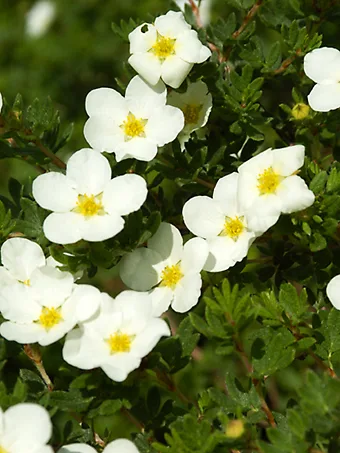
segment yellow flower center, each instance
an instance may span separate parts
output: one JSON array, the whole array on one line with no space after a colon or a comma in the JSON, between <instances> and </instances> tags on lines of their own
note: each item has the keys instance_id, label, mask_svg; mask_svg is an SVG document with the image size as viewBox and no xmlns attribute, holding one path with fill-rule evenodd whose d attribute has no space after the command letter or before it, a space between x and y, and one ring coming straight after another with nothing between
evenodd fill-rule
<instances>
[{"instance_id":1,"label":"yellow flower center","mask_svg":"<svg viewBox=\"0 0 340 453\"><path fill-rule=\"evenodd\" d=\"M130 112L125 120L120 127L123 129L125 135L125 139L126 141L130 140L135 137L145 137L145 133L144 129L147 122L147 120L145 119L137 118Z\"/></svg>"},{"instance_id":2,"label":"yellow flower center","mask_svg":"<svg viewBox=\"0 0 340 453\"><path fill-rule=\"evenodd\" d=\"M174 48L176 40L171 38L162 36L158 34L156 43L152 46L151 51L152 52L160 59L164 60L165 59L169 56L174 54L175 52Z\"/></svg>"},{"instance_id":3,"label":"yellow flower center","mask_svg":"<svg viewBox=\"0 0 340 453\"><path fill-rule=\"evenodd\" d=\"M22 281L19 280L19 282L27 286L30 286L30 279L26 279L28 280ZM1 449L0 448L0 453L1 453Z\"/></svg>"},{"instance_id":4,"label":"yellow flower center","mask_svg":"<svg viewBox=\"0 0 340 453\"><path fill-rule=\"evenodd\" d=\"M57 309L53 307L49 308L47 307L43 307L39 319L39 323L47 330L49 330L63 320L63 319L60 312L61 310L62 309L58 308Z\"/></svg>"},{"instance_id":5,"label":"yellow flower center","mask_svg":"<svg viewBox=\"0 0 340 453\"><path fill-rule=\"evenodd\" d=\"M161 274L161 286L166 286L172 289L174 289L179 281L183 278L184 275L181 271L180 264L175 264L177 265L167 266L165 267Z\"/></svg>"},{"instance_id":6,"label":"yellow flower center","mask_svg":"<svg viewBox=\"0 0 340 453\"><path fill-rule=\"evenodd\" d=\"M91 217L95 215L104 215L105 213L104 208L102 202L102 194L96 196L92 194L90 195L85 194L83 195L78 195L77 207L73 211L81 214L86 217Z\"/></svg>"},{"instance_id":7,"label":"yellow flower center","mask_svg":"<svg viewBox=\"0 0 340 453\"><path fill-rule=\"evenodd\" d=\"M186 104L182 110L184 115L185 123L185 125L190 124L196 124L198 121L201 109L202 109L202 105Z\"/></svg>"},{"instance_id":8,"label":"yellow flower center","mask_svg":"<svg viewBox=\"0 0 340 453\"><path fill-rule=\"evenodd\" d=\"M5 450L1 445L0 447L0 453L8 453L7 450Z\"/></svg>"},{"instance_id":9,"label":"yellow flower center","mask_svg":"<svg viewBox=\"0 0 340 453\"><path fill-rule=\"evenodd\" d=\"M257 179L258 183L257 187L261 195L270 194L271 194L275 193L282 179L282 177L274 171L272 167L269 167L262 172L264 173L259 174Z\"/></svg>"},{"instance_id":10,"label":"yellow flower center","mask_svg":"<svg viewBox=\"0 0 340 453\"><path fill-rule=\"evenodd\" d=\"M245 229L245 226L243 222L243 217L239 218L241 217L235 216L237 217L233 218L226 217L223 232L222 230L221 236L227 236L231 237L235 242L241 234Z\"/></svg>"},{"instance_id":11,"label":"yellow flower center","mask_svg":"<svg viewBox=\"0 0 340 453\"><path fill-rule=\"evenodd\" d=\"M117 332L116 332L107 339L105 340L108 344L110 348L110 353L112 354L122 352L129 352L131 347L132 339L133 341L133 336Z\"/></svg>"}]
</instances>

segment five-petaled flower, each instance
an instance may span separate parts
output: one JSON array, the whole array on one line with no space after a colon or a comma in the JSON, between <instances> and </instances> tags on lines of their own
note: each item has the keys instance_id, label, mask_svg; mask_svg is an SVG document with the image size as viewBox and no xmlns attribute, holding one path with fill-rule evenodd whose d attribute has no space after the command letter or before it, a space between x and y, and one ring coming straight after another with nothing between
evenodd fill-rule
<instances>
[{"instance_id":1,"label":"five-petaled flower","mask_svg":"<svg viewBox=\"0 0 340 453\"><path fill-rule=\"evenodd\" d=\"M178 137L180 142L183 151L185 147L184 143L189 140L191 133L205 126L208 120L212 107L212 97L208 90L208 86L201 80L189 85L187 91L184 93L180 93L173 91L168 95L168 104L172 105L181 109L184 115L185 124Z\"/></svg>"},{"instance_id":2,"label":"five-petaled flower","mask_svg":"<svg viewBox=\"0 0 340 453\"><path fill-rule=\"evenodd\" d=\"M108 160L102 155L90 149L82 149L74 154L67 163L66 175L55 172L46 173L37 177L33 183L33 195L38 204L43 208L53 211L45 220L43 226L44 234L50 241L60 244L67 244L74 243L82 239L90 241L102 241L114 236L124 228L124 221L122 216L127 215L139 209L146 199L147 193L146 182L140 175L128 174L111 179L111 170Z\"/></svg>"},{"instance_id":3,"label":"five-petaled flower","mask_svg":"<svg viewBox=\"0 0 340 453\"><path fill-rule=\"evenodd\" d=\"M255 238L255 233L248 228L248 220L247 216L240 208L237 201L238 183L239 175L235 172L220 179L217 183L214 190L212 198L205 196L198 196L191 199L186 202L183 208L183 218L186 225L191 232L196 235L206 239L209 246L209 255L204 267L205 270L215 272L225 270L234 265L245 257L251 244Z\"/></svg>"},{"instance_id":4,"label":"five-petaled flower","mask_svg":"<svg viewBox=\"0 0 340 453\"><path fill-rule=\"evenodd\" d=\"M197 32L191 29L191 26L186 22L182 13L180 12L169 11L167 14L157 17L154 24L142 24L129 34L130 48L131 55L128 61L138 74L152 85L156 85L161 78L165 83L173 88L178 88L187 76L195 63L201 63L207 60L211 55L209 48L203 45L198 38Z\"/></svg>"},{"instance_id":5,"label":"five-petaled flower","mask_svg":"<svg viewBox=\"0 0 340 453\"><path fill-rule=\"evenodd\" d=\"M133 442L127 439L117 439L109 443L108 443L102 451L102 453L139 453L139 451ZM82 443L75 443L73 444L66 445L57 451L57 453L96 453L97 451L92 447L86 444Z\"/></svg>"},{"instance_id":6,"label":"five-petaled flower","mask_svg":"<svg viewBox=\"0 0 340 453\"><path fill-rule=\"evenodd\" d=\"M340 107L340 51L334 48L323 47L323 48L316 49L306 55L304 61L304 70L307 76L315 82L316 84L308 96L308 102L313 110L321 112L327 112L336 109Z\"/></svg>"},{"instance_id":7,"label":"five-petaled flower","mask_svg":"<svg viewBox=\"0 0 340 453\"><path fill-rule=\"evenodd\" d=\"M326 293L328 297L328 298L334 307L338 310L340 310L340 275L337 275L330 280L326 288Z\"/></svg>"},{"instance_id":8,"label":"five-petaled flower","mask_svg":"<svg viewBox=\"0 0 340 453\"><path fill-rule=\"evenodd\" d=\"M238 169L239 174L238 193L238 200L240 208L247 216L248 220L248 227L252 231L259 235L276 223L281 213L290 213L304 209L312 205L315 198L313 192L309 190L303 179L296 174L299 168L303 166L305 150L304 146L300 145L297 145L279 149L269 149L257 155L241 165Z\"/></svg>"},{"instance_id":9,"label":"five-petaled flower","mask_svg":"<svg viewBox=\"0 0 340 453\"><path fill-rule=\"evenodd\" d=\"M183 313L191 309L198 301L202 283L200 272L208 256L208 246L205 240L198 238L189 239L183 247L183 239L177 228L170 224L163 222L156 233L148 242L146 247L139 248L124 256L120 264L120 275L124 283L130 288L141 291L152 290L153 310L154 315L159 316L169 308L170 304L175 311Z\"/></svg>"},{"instance_id":10,"label":"five-petaled flower","mask_svg":"<svg viewBox=\"0 0 340 453\"><path fill-rule=\"evenodd\" d=\"M170 329L164 320L155 317L152 312L152 302L149 294L132 291L123 291L114 299L102 292L100 310L93 317L86 322L80 324L79 328L72 331L67 335L63 351L63 357L66 362L81 369L89 369L100 367L112 380L120 382L124 380L131 371L139 367L141 361L154 347L162 336L170 336Z\"/></svg>"},{"instance_id":11,"label":"five-petaled flower","mask_svg":"<svg viewBox=\"0 0 340 453\"><path fill-rule=\"evenodd\" d=\"M139 76L135 76L130 82L126 89L125 98L115 90L108 88L101 88L93 90L86 97L86 110L89 116L84 128L84 135L89 144L96 150L101 152L106 151L110 153L114 152L117 161L132 157L144 161L150 161L156 156L158 148L173 141L184 126L184 116L180 109L166 105L166 86L160 81L157 85L152 87L142 80Z\"/></svg>"}]
</instances>

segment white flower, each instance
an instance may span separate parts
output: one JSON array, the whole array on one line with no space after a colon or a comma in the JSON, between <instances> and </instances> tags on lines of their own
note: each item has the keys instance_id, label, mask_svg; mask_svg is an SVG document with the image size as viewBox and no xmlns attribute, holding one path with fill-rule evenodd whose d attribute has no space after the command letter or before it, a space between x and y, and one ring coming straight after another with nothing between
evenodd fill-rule
<instances>
[{"instance_id":1,"label":"white flower","mask_svg":"<svg viewBox=\"0 0 340 453\"><path fill-rule=\"evenodd\" d=\"M45 220L43 226L44 234L50 241L60 244L67 244L74 243L82 239L89 241L102 241L114 236L124 228L124 221L122 216L127 215L139 209L145 200L147 195L146 181L140 176L133 174L124 175L111 179L111 170L108 160L102 155L90 149L82 149L74 154L67 163L66 175L55 172L46 173L37 177L33 183L33 195L38 204L45 209L53 211Z\"/></svg>"},{"instance_id":2,"label":"white flower","mask_svg":"<svg viewBox=\"0 0 340 453\"><path fill-rule=\"evenodd\" d=\"M195 4L198 8L200 18L203 26L206 27L210 22L211 10L211 6L212 0L197 0L199 1L194 1ZM184 12L185 12L185 4L190 5L190 4L189 0L175 0L175 2L180 9Z\"/></svg>"},{"instance_id":3,"label":"white flower","mask_svg":"<svg viewBox=\"0 0 340 453\"><path fill-rule=\"evenodd\" d=\"M212 97L208 90L207 86L202 80L188 85L188 90L184 93L178 93L174 91L171 92L168 97L168 104L180 108L184 115L184 119L185 123L183 128L178 137L183 151L184 147L184 143L188 141L191 133L202 127L207 123L212 107Z\"/></svg>"},{"instance_id":4,"label":"white flower","mask_svg":"<svg viewBox=\"0 0 340 453\"><path fill-rule=\"evenodd\" d=\"M0 95L0 114L3 106L3 100L1 92Z\"/></svg>"},{"instance_id":5,"label":"white flower","mask_svg":"<svg viewBox=\"0 0 340 453\"><path fill-rule=\"evenodd\" d=\"M191 29L191 26L186 22L182 13L170 11L165 15L157 17L154 24L142 24L129 34L131 56L128 61L138 74L143 77L146 81L152 85L157 84L160 78L168 85L174 88L178 88L187 76L195 63L201 63L207 60L211 55L209 48L203 45L198 38L197 32Z\"/></svg>"},{"instance_id":6,"label":"white flower","mask_svg":"<svg viewBox=\"0 0 340 453\"><path fill-rule=\"evenodd\" d=\"M306 55L304 61L304 70L307 76L315 82L316 84L308 96L308 101L312 109L316 111L325 112L336 109L340 107L340 53L338 49L325 47L324 48L316 49Z\"/></svg>"},{"instance_id":7,"label":"white flower","mask_svg":"<svg viewBox=\"0 0 340 453\"><path fill-rule=\"evenodd\" d=\"M315 198L313 192L309 190L304 180L297 175L298 169L303 166L305 148L301 144L280 149L269 149L252 158L243 164L238 169L239 173L238 198L240 209L247 215L248 221L248 227L259 235L276 223L281 213L290 213L304 209L312 205Z\"/></svg>"},{"instance_id":8,"label":"white flower","mask_svg":"<svg viewBox=\"0 0 340 453\"><path fill-rule=\"evenodd\" d=\"M27 403L22 403L11 407L4 412L0 408L0 453L53 453L52 447L46 445L52 434L52 424L47 410L37 404Z\"/></svg>"},{"instance_id":9,"label":"white flower","mask_svg":"<svg viewBox=\"0 0 340 453\"><path fill-rule=\"evenodd\" d=\"M330 301L334 307L338 310L340 310L340 275L337 275L331 279L326 288L326 293Z\"/></svg>"},{"instance_id":10,"label":"white flower","mask_svg":"<svg viewBox=\"0 0 340 453\"><path fill-rule=\"evenodd\" d=\"M177 228L167 223L162 223L156 233L147 243L147 248L139 248L124 256L120 263L120 275L124 283L129 287L135 290L145 291L152 289L151 293L153 302L153 312L155 316L159 316L169 308L170 304L175 311L183 313L191 309L198 301L202 283L200 272L208 256L208 246L205 240L198 238L191 239L183 245L183 239Z\"/></svg>"},{"instance_id":11,"label":"white flower","mask_svg":"<svg viewBox=\"0 0 340 453\"><path fill-rule=\"evenodd\" d=\"M26 16L26 33L33 37L38 37L46 33L51 24L55 17L56 11L56 7L54 2L44 0L36 2L33 6L29 11Z\"/></svg>"},{"instance_id":12,"label":"white flower","mask_svg":"<svg viewBox=\"0 0 340 453\"><path fill-rule=\"evenodd\" d=\"M205 270L215 272L226 270L240 261L246 256L249 248L255 237L255 233L248 228L248 222L247 217L243 211L239 207L237 199L239 174L233 173L220 179L216 185L213 194L213 198L205 196L198 196L191 199L186 202L183 208L183 216L184 222L189 230L196 235L206 239L209 246L209 255L204 267Z\"/></svg>"},{"instance_id":13,"label":"white flower","mask_svg":"<svg viewBox=\"0 0 340 453\"><path fill-rule=\"evenodd\" d=\"M111 442L106 445L102 452L103 453L139 453L139 451L133 442L126 439L118 439ZM76 444L71 444L64 446L60 449L59 449L57 453L96 453L96 450L92 447L82 443L74 443Z\"/></svg>"},{"instance_id":14,"label":"white flower","mask_svg":"<svg viewBox=\"0 0 340 453\"><path fill-rule=\"evenodd\" d=\"M63 358L69 364L82 369L91 369L99 366L112 380L120 382L124 380L131 371L139 367L141 361L154 347L162 336L170 336L170 329L164 320L154 317L152 313L152 302L149 294L130 291L123 291L114 299L103 293L101 297L101 306L97 314L67 335L63 351Z\"/></svg>"},{"instance_id":15,"label":"white flower","mask_svg":"<svg viewBox=\"0 0 340 453\"><path fill-rule=\"evenodd\" d=\"M174 140L184 125L184 116L180 109L166 105L166 86L160 81L157 85L152 87L142 80L139 76L135 76L130 82L126 90L125 98L116 91L109 88L101 88L93 90L86 97L86 111L90 117L85 124L84 131L85 138L94 149L101 152L106 151L110 153L114 152L117 161L132 157L144 161L150 161L156 156L158 148Z\"/></svg>"}]
</instances>

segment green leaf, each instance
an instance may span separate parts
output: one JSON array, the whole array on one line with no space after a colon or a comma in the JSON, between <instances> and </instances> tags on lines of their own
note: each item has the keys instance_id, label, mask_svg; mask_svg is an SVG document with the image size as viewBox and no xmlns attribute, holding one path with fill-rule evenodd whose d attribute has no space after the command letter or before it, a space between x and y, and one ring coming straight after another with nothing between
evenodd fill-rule
<instances>
[{"instance_id":1,"label":"green leaf","mask_svg":"<svg viewBox=\"0 0 340 453\"><path fill-rule=\"evenodd\" d=\"M315 193L313 194L318 194L322 192L324 190L328 177L328 176L326 171L322 171L317 174L314 177L311 182L309 188Z\"/></svg>"}]
</instances>

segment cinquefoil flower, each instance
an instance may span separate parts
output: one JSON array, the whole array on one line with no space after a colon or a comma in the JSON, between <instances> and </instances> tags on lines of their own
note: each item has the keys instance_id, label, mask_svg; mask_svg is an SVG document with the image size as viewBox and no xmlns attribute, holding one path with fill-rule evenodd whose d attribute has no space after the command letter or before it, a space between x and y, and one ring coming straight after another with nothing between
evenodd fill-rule
<instances>
[{"instance_id":1,"label":"cinquefoil flower","mask_svg":"<svg viewBox=\"0 0 340 453\"><path fill-rule=\"evenodd\" d=\"M55 172L46 173L37 177L33 183L33 195L38 204L45 209L53 211L45 220L43 226L44 234L50 241L60 244L69 244L84 239L88 241L102 241L114 236L124 228L124 221L122 216L127 215L139 209L146 199L147 191L145 180L140 175L130 174L116 177L111 180L111 170L108 160L102 155L90 149L83 149L73 154L67 164L66 175Z\"/></svg>"},{"instance_id":2,"label":"cinquefoil flower","mask_svg":"<svg viewBox=\"0 0 340 453\"><path fill-rule=\"evenodd\" d=\"M89 144L96 150L101 152L106 151L110 153L114 152L117 162L130 157L145 161L150 161L156 156L158 148L173 141L184 126L184 116L180 109L166 105L166 87L161 81L153 88L136 75L130 82L126 89L125 98L115 90L108 88L101 88L93 90L86 97L86 110L89 116L84 128L84 135Z\"/></svg>"},{"instance_id":3,"label":"cinquefoil flower","mask_svg":"<svg viewBox=\"0 0 340 453\"><path fill-rule=\"evenodd\" d=\"M133 442L132 442L127 439L117 439L111 442L106 445L102 452L103 453L139 453L139 451ZM97 451L92 447L86 444L80 443L73 443L75 444L70 444L62 447L57 453L96 453Z\"/></svg>"},{"instance_id":4,"label":"cinquefoil flower","mask_svg":"<svg viewBox=\"0 0 340 453\"><path fill-rule=\"evenodd\" d=\"M28 12L26 18L26 33L30 36L35 37L39 37L46 33L48 29L52 23L55 17L56 13L56 6L54 2L46 0L43 0L36 2Z\"/></svg>"},{"instance_id":5,"label":"cinquefoil flower","mask_svg":"<svg viewBox=\"0 0 340 453\"><path fill-rule=\"evenodd\" d=\"M238 201L240 208L247 216L249 229L259 235L276 223L281 213L290 213L304 209L312 205L315 198L313 192L309 190L304 180L297 175L298 169L303 166L305 149L303 145L297 145L279 149L269 149L261 153L242 164L239 168Z\"/></svg>"},{"instance_id":6,"label":"cinquefoil flower","mask_svg":"<svg viewBox=\"0 0 340 453\"><path fill-rule=\"evenodd\" d=\"M69 364L82 369L89 369L100 367L112 380L120 382L124 380L131 371L139 367L141 361L154 347L162 336L170 336L170 329L164 320L154 317L152 313L152 302L149 294L130 291L123 291L114 299L106 294L102 293L100 309L95 316L80 325L80 327L72 331L67 335L63 351L63 358Z\"/></svg>"},{"instance_id":7,"label":"cinquefoil flower","mask_svg":"<svg viewBox=\"0 0 340 453\"><path fill-rule=\"evenodd\" d=\"M52 434L52 424L47 410L38 404L26 403L21 403L11 407L4 412L0 408L0 453L53 453L52 447L46 445Z\"/></svg>"},{"instance_id":8,"label":"cinquefoil flower","mask_svg":"<svg viewBox=\"0 0 340 453\"><path fill-rule=\"evenodd\" d=\"M195 63L201 63L207 60L211 55L211 51L200 42L196 31L192 30L190 25L186 22L182 13L180 12L169 11L167 14L157 17L153 25L144 23L129 34L130 48L131 55L128 61L138 74L143 77L146 81L152 85L157 84L160 78L168 85L174 88L178 88L187 76Z\"/></svg>"},{"instance_id":9,"label":"cinquefoil flower","mask_svg":"<svg viewBox=\"0 0 340 453\"><path fill-rule=\"evenodd\" d=\"M220 179L217 183L213 192L213 197L203 196L198 196L191 199L186 202L183 208L183 216L184 222L190 231L194 234L207 240L209 248L209 255L204 267L205 270L213 272L223 271L234 265L245 257L251 244L255 238L255 233L249 229L247 215L240 209L237 198L238 190L238 181L239 175L235 172Z\"/></svg>"},{"instance_id":10,"label":"cinquefoil flower","mask_svg":"<svg viewBox=\"0 0 340 453\"><path fill-rule=\"evenodd\" d=\"M307 76L315 82L316 84L308 96L308 101L312 109L316 111L325 112L336 109L340 107L340 53L338 49L325 47L324 48L316 49L306 55L304 61L304 70Z\"/></svg>"},{"instance_id":11,"label":"cinquefoil flower","mask_svg":"<svg viewBox=\"0 0 340 453\"><path fill-rule=\"evenodd\" d=\"M337 275L331 279L326 288L326 293L329 299L332 304L336 309L340 310L340 275Z\"/></svg>"},{"instance_id":12,"label":"cinquefoil flower","mask_svg":"<svg viewBox=\"0 0 340 453\"><path fill-rule=\"evenodd\" d=\"M154 315L159 316L169 308L170 304L175 311L183 313L191 309L198 301L200 295L202 282L200 273L208 255L208 246L205 240L198 238L191 239L183 245L183 239L177 228L170 224L163 222L156 233L147 243L147 247L139 248L124 256L120 263L120 275L124 283L130 288L141 291L152 290L153 310Z\"/></svg>"},{"instance_id":13,"label":"cinquefoil flower","mask_svg":"<svg viewBox=\"0 0 340 453\"><path fill-rule=\"evenodd\" d=\"M178 137L179 141L180 141L182 150L184 149L184 143L188 141L192 132L205 126L208 120L212 107L212 97L208 90L207 86L202 80L188 85L188 90L184 93L180 93L173 91L168 95L168 104L172 105L181 109L184 115L184 119L185 123L183 128Z\"/></svg>"}]
</instances>

